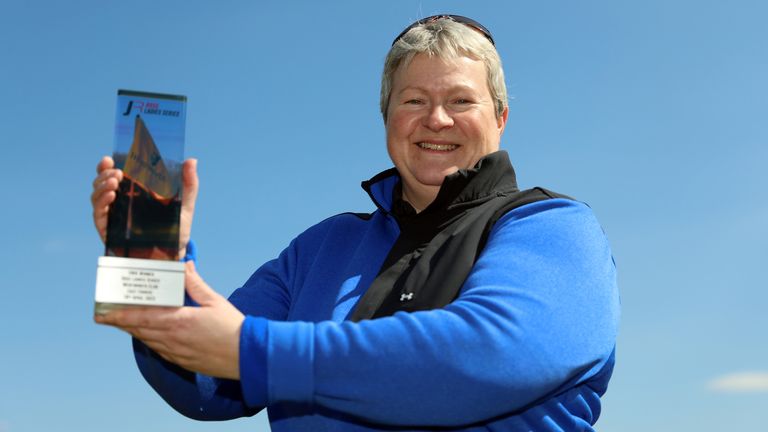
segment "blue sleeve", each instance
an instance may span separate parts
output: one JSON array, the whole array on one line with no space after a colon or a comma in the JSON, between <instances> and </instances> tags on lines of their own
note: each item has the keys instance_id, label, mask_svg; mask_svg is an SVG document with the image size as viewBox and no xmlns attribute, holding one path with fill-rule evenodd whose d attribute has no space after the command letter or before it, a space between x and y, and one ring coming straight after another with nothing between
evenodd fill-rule
<instances>
[{"instance_id":1,"label":"blue sleeve","mask_svg":"<svg viewBox=\"0 0 768 432\"><path fill-rule=\"evenodd\" d=\"M182 262L186 262L191 261L195 262L197 265L197 247L194 241L190 240L187 244L185 250L185 255L182 259Z\"/></svg>"},{"instance_id":2,"label":"blue sleeve","mask_svg":"<svg viewBox=\"0 0 768 432\"><path fill-rule=\"evenodd\" d=\"M243 400L240 381L216 378L191 372L164 360L140 341L134 339L133 343L135 359L142 375L152 387L166 402L183 415L197 420L223 420L254 415L263 408L260 406L246 405ZM293 247L287 249L279 258L263 265L249 280L244 287L236 290L230 298L231 302L245 314L269 317L273 319L284 319L288 309L287 285L290 281L291 275L289 271ZM196 249L193 245L192 254L188 246L187 253L191 260L196 258ZM187 296L186 306L197 306ZM252 363L251 367L260 367L253 358L248 360ZM254 328L249 327L249 334L260 334ZM249 292L248 296L240 295L245 289Z\"/></svg>"},{"instance_id":3,"label":"blue sleeve","mask_svg":"<svg viewBox=\"0 0 768 432\"><path fill-rule=\"evenodd\" d=\"M224 420L253 415L260 411L262 407L248 407L243 402L239 381L215 378L191 372L164 360L157 354L141 342L134 338L133 345L135 358L141 373L154 390L171 406L180 413L188 417L199 420Z\"/></svg>"},{"instance_id":4,"label":"blue sleeve","mask_svg":"<svg viewBox=\"0 0 768 432\"><path fill-rule=\"evenodd\" d=\"M411 313L398 312L395 316L359 322L279 322L260 317L247 316L241 337L241 362L257 364L242 382L244 400L250 407L290 401L313 404L379 424L451 426L478 422L523 409L587 381L611 361L618 324L618 295L613 260L602 230L587 206L570 200L554 199L531 204L512 211L499 220L456 301L442 309Z\"/></svg>"}]
</instances>

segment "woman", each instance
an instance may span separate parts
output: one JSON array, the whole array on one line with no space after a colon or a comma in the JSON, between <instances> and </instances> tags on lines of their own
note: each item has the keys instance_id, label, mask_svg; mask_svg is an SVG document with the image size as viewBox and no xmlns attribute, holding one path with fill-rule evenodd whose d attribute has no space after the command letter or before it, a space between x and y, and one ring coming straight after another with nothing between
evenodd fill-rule
<instances>
[{"instance_id":1,"label":"woman","mask_svg":"<svg viewBox=\"0 0 768 432\"><path fill-rule=\"evenodd\" d=\"M618 318L618 298L613 261L600 226L586 205L542 189L519 192L507 154L498 150L508 113L503 73L491 34L480 24L460 16L436 16L417 21L396 38L386 60L382 82L381 107L387 134L387 149L395 167L363 183L378 209L369 215L341 214L319 223L298 236L278 258L263 265L227 300L208 287L188 262L186 289L200 307L125 309L95 318L100 323L117 326L133 335L137 363L147 381L176 410L195 419L225 419L251 415L268 406L272 430L416 430L431 429L530 431L592 430L612 369ZM96 226L103 234L107 212L121 174L107 157L99 165L92 199ZM187 248L197 186L194 160L184 166L185 185L181 246Z\"/></svg>"}]
</instances>

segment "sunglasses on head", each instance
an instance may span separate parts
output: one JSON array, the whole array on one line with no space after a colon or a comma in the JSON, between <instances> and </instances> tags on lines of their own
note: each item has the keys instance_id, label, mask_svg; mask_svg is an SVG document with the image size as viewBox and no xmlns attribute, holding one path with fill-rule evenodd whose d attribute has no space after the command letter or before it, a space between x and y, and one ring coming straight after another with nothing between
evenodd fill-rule
<instances>
[{"instance_id":1,"label":"sunglasses on head","mask_svg":"<svg viewBox=\"0 0 768 432\"><path fill-rule=\"evenodd\" d=\"M392 46L405 35L408 31L417 26L436 21L440 19L448 19L465 25L481 33L490 41L494 47L495 43L491 35L490 31L481 24L476 21L466 17L458 15L435 15L428 17L419 20L410 25L397 36L393 41Z\"/></svg>"}]
</instances>

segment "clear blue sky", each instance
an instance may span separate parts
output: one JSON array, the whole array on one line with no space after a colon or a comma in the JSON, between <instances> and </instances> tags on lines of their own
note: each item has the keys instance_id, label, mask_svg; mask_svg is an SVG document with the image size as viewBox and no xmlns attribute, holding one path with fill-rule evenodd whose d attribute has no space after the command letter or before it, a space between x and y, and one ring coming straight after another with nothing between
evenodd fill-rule
<instances>
[{"instance_id":1,"label":"clear blue sky","mask_svg":"<svg viewBox=\"0 0 768 432\"><path fill-rule=\"evenodd\" d=\"M265 416L222 424L196 423L173 412L143 381L134 366L128 336L91 323L96 260L103 250L91 224L88 198L97 160L112 150L116 89L121 88L188 95L187 154L200 159L201 190L193 235L201 249L199 271L214 288L227 295L307 226L340 211L368 211L373 208L358 182L389 166L378 104L380 70L392 38L414 19L441 11L472 16L492 30L505 66L511 102L509 121L502 146L511 153L522 187L541 185L578 198L592 205L610 239L619 270L623 312L617 366L597 429L608 432L762 430L768 422L767 345L768 163L768 7L764 1L483 1L300 2L296 1L3 1L0 11L0 179L3 188L0 227L4 246L0 252L0 432L63 430L90 431L268 431ZM740 382L727 377L746 373Z\"/></svg>"}]
</instances>

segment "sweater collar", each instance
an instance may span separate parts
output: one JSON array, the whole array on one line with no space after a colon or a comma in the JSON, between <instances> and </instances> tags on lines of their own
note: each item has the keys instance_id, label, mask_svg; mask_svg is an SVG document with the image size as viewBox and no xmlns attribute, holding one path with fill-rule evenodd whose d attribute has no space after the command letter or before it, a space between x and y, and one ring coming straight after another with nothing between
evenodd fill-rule
<instances>
[{"instance_id":1,"label":"sweater collar","mask_svg":"<svg viewBox=\"0 0 768 432\"><path fill-rule=\"evenodd\" d=\"M401 198L402 193L400 176L395 168L381 172L369 180L362 183L362 187L369 195L377 207L388 213L394 213L399 216L410 217L433 214L467 206L474 206L479 201L483 202L487 199L500 193L510 193L518 190L515 173L506 151L498 151L481 158L473 168L460 170L446 177L435 200L423 211L417 215L411 208L413 214L409 215L404 213L412 213L406 209L411 206Z\"/></svg>"}]
</instances>

